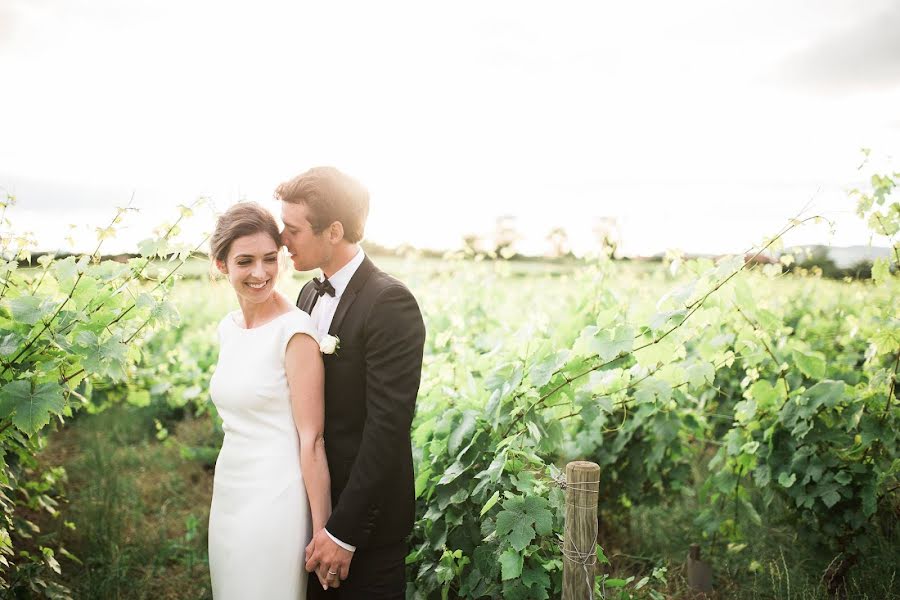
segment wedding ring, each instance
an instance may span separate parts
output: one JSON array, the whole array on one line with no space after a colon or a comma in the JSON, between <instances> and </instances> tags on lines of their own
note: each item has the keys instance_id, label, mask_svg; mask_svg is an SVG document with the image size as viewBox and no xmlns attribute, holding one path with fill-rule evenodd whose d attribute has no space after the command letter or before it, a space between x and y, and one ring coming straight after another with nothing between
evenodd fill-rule
<instances>
[{"instance_id":1,"label":"wedding ring","mask_svg":"<svg viewBox=\"0 0 900 600\"><path fill-rule=\"evenodd\" d=\"M328 572L327 570L328 575L337 575L337 572L334 572L329 570Z\"/></svg>"}]
</instances>

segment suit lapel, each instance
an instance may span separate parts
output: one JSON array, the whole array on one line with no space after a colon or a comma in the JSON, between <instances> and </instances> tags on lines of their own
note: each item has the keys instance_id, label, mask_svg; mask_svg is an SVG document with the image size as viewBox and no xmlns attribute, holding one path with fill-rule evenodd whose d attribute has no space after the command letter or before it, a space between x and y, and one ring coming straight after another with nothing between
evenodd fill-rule
<instances>
[{"instance_id":1,"label":"suit lapel","mask_svg":"<svg viewBox=\"0 0 900 600\"><path fill-rule=\"evenodd\" d=\"M345 317L356 298L371 274L376 270L373 262L366 256L348 283L347 287L342 294L337 308L329 328L329 335L336 335Z\"/></svg>"},{"instance_id":2,"label":"suit lapel","mask_svg":"<svg viewBox=\"0 0 900 600\"><path fill-rule=\"evenodd\" d=\"M313 298L315 297L315 288L309 280L301 290L296 303L296 306L308 314L311 314Z\"/></svg>"}]
</instances>

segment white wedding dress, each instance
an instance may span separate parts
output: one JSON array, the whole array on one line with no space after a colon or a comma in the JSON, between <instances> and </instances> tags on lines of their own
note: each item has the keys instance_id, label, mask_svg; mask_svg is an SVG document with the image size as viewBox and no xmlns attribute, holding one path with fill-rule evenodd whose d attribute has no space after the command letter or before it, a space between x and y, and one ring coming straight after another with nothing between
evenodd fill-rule
<instances>
[{"instance_id":1,"label":"white wedding dress","mask_svg":"<svg viewBox=\"0 0 900 600\"><path fill-rule=\"evenodd\" d=\"M224 439L216 464L209 524L209 564L214 600L305 600L307 576L304 567L304 550L312 535L308 500L301 472L298 435L293 418L284 362L287 343L296 333L307 334L318 340L311 318L297 308L257 327L248 330L238 325L239 310L228 315L219 324L219 359L210 384L211 397L223 421Z\"/></svg>"}]
</instances>

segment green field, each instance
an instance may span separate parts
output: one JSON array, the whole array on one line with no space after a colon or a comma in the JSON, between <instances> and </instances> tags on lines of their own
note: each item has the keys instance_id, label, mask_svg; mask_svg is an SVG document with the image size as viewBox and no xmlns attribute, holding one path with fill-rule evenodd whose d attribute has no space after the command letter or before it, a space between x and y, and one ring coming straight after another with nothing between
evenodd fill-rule
<instances>
[{"instance_id":1,"label":"green field","mask_svg":"<svg viewBox=\"0 0 900 600\"><path fill-rule=\"evenodd\" d=\"M598 568L597 586L633 597L688 597L683 565L688 546L698 542L713 566L718 597L815 598L828 596L821 576L837 556L859 556L840 583L852 597L884 598L897 594L898 542L896 480L896 402L888 408L886 374L892 366L897 281L844 283L746 270L711 293L689 317L682 307L702 298L741 263L686 262L680 270L612 262L543 266L505 262L437 261L412 258L384 261L386 268L407 282L421 304L428 330L425 365L413 435L418 465L419 521L414 532L409 575L411 597L556 598L560 579L561 493L550 473L572 459L593 460L602 466L599 541L610 563ZM42 467L63 466L67 473L59 516L35 514L47 545L60 544L79 559L60 558L63 582L79 598L209 598L205 532L215 452L222 436L205 389L215 363L215 324L237 304L226 282L191 276L174 284L170 299L180 315L178 322L146 337L127 384L94 385L89 408L49 439L39 456ZM278 289L293 297L307 274L282 278Z\"/></svg>"}]
</instances>

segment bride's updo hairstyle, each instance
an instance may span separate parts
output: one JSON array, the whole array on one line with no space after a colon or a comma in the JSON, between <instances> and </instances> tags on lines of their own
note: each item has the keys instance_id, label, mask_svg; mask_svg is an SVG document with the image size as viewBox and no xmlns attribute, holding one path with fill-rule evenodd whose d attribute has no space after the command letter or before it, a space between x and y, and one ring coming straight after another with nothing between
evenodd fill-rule
<instances>
[{"instance_id":1,"label":"bride's updo hairstyle","mask_svg":"<svg viewBox=\"0 0 900 600\"><path fill-rule=\"evenodd\" d=\"M242 202L232 206L217 218L215 230L210 240L210 258L214 265L216 261L226 262L228 254L233 243L238 238L259 233L268 234L280 250L282 243L279 228L272 214L256 202Z\"/></svg>"}]
</instances>

